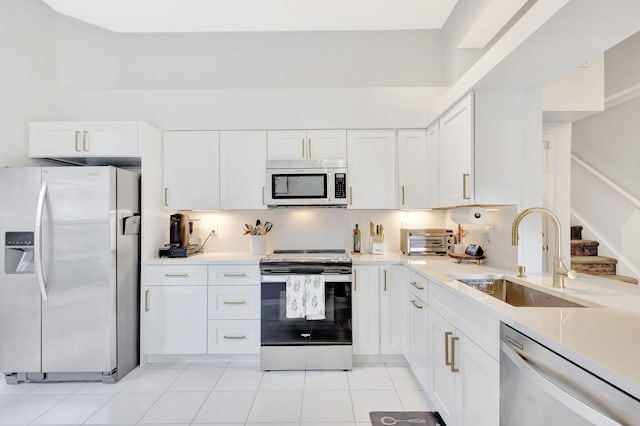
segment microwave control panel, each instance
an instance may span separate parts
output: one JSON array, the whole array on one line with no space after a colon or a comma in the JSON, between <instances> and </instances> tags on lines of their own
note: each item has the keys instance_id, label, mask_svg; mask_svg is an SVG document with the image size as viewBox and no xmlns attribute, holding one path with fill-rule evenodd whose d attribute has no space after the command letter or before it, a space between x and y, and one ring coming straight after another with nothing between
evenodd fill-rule
<instances>
[{"instance_id":1,"label":"microwave control panel","mask_svg":"<svg viewBox=\"0 0 640 426\"><path fill-rule=\"evenodd\" d=\"M344 173L336 173L335 176L335 198L338 199L345 199L346 197L346 174Z\"/></svg>"}]
</instances>

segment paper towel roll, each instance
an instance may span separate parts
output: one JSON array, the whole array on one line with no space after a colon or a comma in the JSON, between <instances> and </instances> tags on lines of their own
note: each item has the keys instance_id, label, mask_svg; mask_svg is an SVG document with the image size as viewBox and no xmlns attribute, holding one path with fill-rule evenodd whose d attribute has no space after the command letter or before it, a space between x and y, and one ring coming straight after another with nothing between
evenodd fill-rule
<instances>
[{"instance_id":1,"label":"paper towel roll","mask_svg":"<svg viewBox=\"0 0 640 426\"><path fill-rule=\"evenodd\" d=\"M456 208L451 211L451 220L458 224L482 224L486 222L487 215L485 210L480 207L459 207L461 208Z\"/></svg>"}]
</instances>

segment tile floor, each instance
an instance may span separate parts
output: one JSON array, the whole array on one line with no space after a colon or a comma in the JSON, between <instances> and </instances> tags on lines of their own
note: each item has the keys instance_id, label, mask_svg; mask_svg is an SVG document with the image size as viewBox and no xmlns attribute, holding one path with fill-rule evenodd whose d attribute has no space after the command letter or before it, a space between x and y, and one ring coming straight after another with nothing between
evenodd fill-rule
<instances>
[{"instance_id":1,"label":"tile floor","mask_svg":"<svg viewBox=\"0 0 640 426\"><path fill-rule=\"evenodd\" d=\"M112 385L97 383L57 383L8 385L0 379L0 425L191 425L203 426L208 425L355 426L369 425L369 411L427 411L434 410L408 367L382 364L358 366L351 371L263 372L254 366L204 363L176 364L164 363L146 365L133 371L119 382Z\"/></svg>"}]
</instances>

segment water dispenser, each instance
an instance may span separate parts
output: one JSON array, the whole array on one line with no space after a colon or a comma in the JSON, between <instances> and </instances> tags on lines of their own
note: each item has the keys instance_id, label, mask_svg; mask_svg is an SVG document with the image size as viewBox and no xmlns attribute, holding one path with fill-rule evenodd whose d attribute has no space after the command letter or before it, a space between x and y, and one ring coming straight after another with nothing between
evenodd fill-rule
<instances>
[{"instance_id":1,"label":"water dispenser","mask_svg":"<svg viewBox=\"0 0 640 426\"><path fill-rule=\"evenodd\" d=\"M34 273L34 232L5 232L5 274L19 274Z\"/></svg>"}]
</instances>

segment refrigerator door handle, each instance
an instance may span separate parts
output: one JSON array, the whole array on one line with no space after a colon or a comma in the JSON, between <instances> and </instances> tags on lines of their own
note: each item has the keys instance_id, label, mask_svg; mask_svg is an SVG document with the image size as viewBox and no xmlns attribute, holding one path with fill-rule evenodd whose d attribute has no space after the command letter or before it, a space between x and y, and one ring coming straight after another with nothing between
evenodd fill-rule
<instances>
[{"instance_id":1,"label":"refrigerator door handle","mask_svg":"<svg viewBox=\"0 0 640 426\"><path fill-rule=\"evenodd\" d=\"M41 238L44 203L47 191L47 184L46 182L42 184L38 199L36 215L34 238L34 259L36 275L38 282L43 301L48 299L42 261L42 238Z\"/></svg>"}]
</instances>

